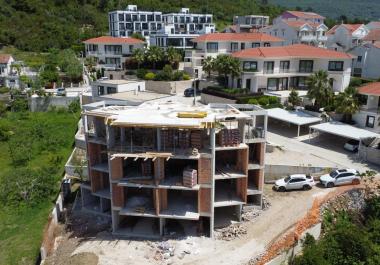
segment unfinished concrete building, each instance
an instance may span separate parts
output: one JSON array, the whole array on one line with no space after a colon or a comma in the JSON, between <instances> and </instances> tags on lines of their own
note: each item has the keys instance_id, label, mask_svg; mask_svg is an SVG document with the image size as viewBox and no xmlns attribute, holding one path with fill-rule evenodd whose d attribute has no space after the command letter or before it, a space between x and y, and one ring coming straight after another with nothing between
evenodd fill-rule
<instances>
[{"instance_id":1,"label":"unfinished concrete building","mask_svg":"<svg viewBox=\"0 0 380 265\"><path fill-rule=\"evenodd\" d=\"M164 236L199 235L212 236L214 228L227 225L232 221L241 221L242 206L261 207L264 178L264 162L267 120L266 111L252 105L211 104L206 106L186 106L174 103L145 103L137 107L115 106L102 108L84 112L83 116L89 168L89 180L82 185L82 205L84 209L112 217L112 230L115 235L134 237L157 238Z\"/></svg>"}]
</instances>

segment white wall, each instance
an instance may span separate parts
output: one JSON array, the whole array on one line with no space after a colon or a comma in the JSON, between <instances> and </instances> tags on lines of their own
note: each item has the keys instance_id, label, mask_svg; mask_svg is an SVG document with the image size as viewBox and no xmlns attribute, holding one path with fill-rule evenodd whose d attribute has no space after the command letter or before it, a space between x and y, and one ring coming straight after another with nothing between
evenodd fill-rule
<instances>
[{"instance_id":1,"label":"white wall","mask_svg":"<svg viewBox=\"0 0 380 265\"><path fill-rule=\"evenodd\" d=\"M353 67L362 69L362 77L372 79L376 79L380 78L380 49L376 47L371 44L366 44L359 46L350 51L351 54L362 57L361 62L358 62L357 58L354 59Z\"/></svg>"}]
</instances>

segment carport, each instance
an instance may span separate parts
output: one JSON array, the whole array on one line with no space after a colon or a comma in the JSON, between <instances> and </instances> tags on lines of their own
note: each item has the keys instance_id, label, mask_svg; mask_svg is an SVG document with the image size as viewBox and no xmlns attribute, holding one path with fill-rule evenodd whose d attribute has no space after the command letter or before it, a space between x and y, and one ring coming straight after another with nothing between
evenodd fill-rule
<instances>
[{"instance_id":1,"label":"carport","mask_svg":"<svg viewBox=\"0 0 380 265\"><path fill-rule=\"evenodd\" d=\"M299 137L300 133L300 127L303 126L321 122L323 118L313 116L307 113L300 110L290 111L279 108L272 108L274 109L268 109L267 111L268 113L268 117L274 119L296 125L298 130L297 131L297 137Z\"/></svg>"},{"instance_id":2,"label":"carport","mask_svg":"<svg viewBox=\"0 0 380 265\"><path fill-rule=\"evenodd\" d=\"M358 128L341 122L333 121L332 122L328 122L310 126L310 134L315 131L331 134L349 139L358 140L360 143L360 139L371 137L380 137L380 135L370 131L363 129Z\"/></svg>"}]
</instances>

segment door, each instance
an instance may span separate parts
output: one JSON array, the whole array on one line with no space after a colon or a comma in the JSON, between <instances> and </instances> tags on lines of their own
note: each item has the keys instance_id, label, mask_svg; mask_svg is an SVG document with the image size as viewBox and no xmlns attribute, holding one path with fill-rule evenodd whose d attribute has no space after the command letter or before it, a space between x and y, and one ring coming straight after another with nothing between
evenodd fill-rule
<instances>
[{"instance_id":1,"label":"door","mask_svg":"<svg viewBox=\"0 0 380 265\"><path fill-rule=\"evenodd\" d=\"M279 86L278 90L287 90L288 88L288 78L284 77L286 78L280 78L279 81Z\"/></svg>"},{"instance_id":2,"label":"door","mask_svg":"<svg viewBox=\"0 0 380 265\"><path fill-rule=\"evenodd\" d=\"M249 90L251 90L251 79L246 79L246 87L245 88Z\"/></svg>"},{"instance_id":3,"label":"door","mask_svg":"<svg viewBox=\"0 0 380 265\"><path fill-rule=\"evenodd\" d=\"M268 78L267 83L267 90L278 90L278 79L276 78Z\"/></svg>"},{"instance_id":4,"label":"door","mask_svg":"<svg viewBox=\"0 0 380 265\"><path fill-rule=\"evenodd\" d=\"M344 173L340 174L340 175L336 177L336 180L335 185L341 185L350 184L352 181L352 177L355 175L352 173Z\"/></svg>"},{"instance_id":5,"label":"door","mask_svg":"<svg viewBox=\"0 0 380 265\"><path fill-rule=\"evenodd\" d=\"M297 178L293 179L291 179L288 184L286 188L288 189L286 190L294 190L301 189L302 187L303 179Z\"/></svg>"}]
</instances>

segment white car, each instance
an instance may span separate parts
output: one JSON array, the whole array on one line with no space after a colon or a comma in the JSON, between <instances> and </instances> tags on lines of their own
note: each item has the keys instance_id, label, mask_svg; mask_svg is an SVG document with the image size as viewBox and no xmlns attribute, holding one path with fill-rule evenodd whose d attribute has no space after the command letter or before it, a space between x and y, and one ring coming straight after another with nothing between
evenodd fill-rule
<instances>
[{"instance_id":1,"label":"white car","mask_svg":"<svg viewBox=\"0 0 380 265\"><path fill-rule=\"evenodd\" d=\"M311 189L315 184L313 177L303 174L296 174L294 175L290 175L284 178L280 179L275 182L274 189L281 192L289 190L301 190L299 189L307 190Z\"/></svg>"},{"instance_id":2,"label":"white car","mask_svg":"<svg viewBox=\"0 0 380 265\"><path fill-rule=\"evenodd\" d=\"M348 184L353 184L355 185L360 184L361 178L359 175L358 171L354 169L339 169L333 171L329 174L326 174L320 177L320 183L324 186L328 188L330 188L336 186Z\"/></svg>"},{"instance_id":3,"label":"white car","mask_svg":"<svg viewBox=\"0 0 380 265\"><path fill-rule=\"evenodd\" d=\"M345 143L344 148L345 149L352 152L357 152L359 147L359 141L355 140L350 140Z\"/></svg>"}]
</instances>

